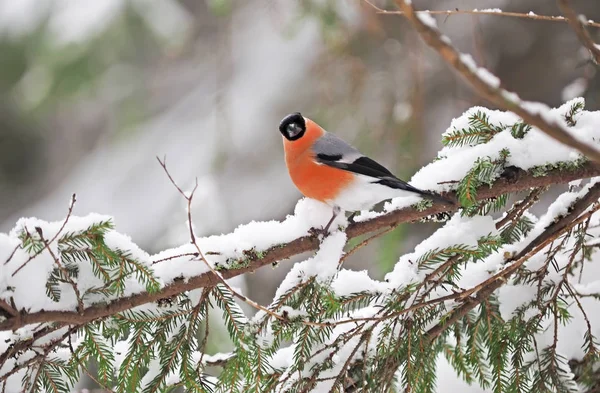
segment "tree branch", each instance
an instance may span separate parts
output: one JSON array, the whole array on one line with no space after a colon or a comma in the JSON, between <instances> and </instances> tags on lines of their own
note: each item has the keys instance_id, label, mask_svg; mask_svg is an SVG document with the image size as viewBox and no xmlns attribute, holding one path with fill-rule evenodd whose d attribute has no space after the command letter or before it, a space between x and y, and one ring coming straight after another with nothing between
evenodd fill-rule
<instances>
[{"instance_id":1,"label":"tree branch","mask_svg":"<svg viewBox=\"0 0 600 393\"><path fill-rule=\"evenodd\" d=\"M23 313L0 322L0 331L13 330L30 324L51 322L78 325L119 313L141 305L153 302L176 295L183 292L204 287L210 287L220 283L221 279L209 271L198 276L187 279L180 279L166 286L156 293L141 293L116 300L108 304L97 304L86 308L81 313L74 311L41 311L29 314ZM523 170L510 168L496 181L492 187L484 186L478 190L477 199L482 200L507 193L511 193L554 184L564 184L571 181L600 175L600 164L587 163L572 171L562 170L551 170L544 176L538 178ZM436 203L429 208L421 211L414 208L408 208L392 212L366 221L353 223L346 230L349 239L378 230L395 227L404 222L414 222L440 213L457 211L458 205ZM288 243L272 247L264 252L261 258L252 252L246 267L221 271L222 278L227 279L246 273L305 252L318 250L319 240L314 236L304 236ZM456 200L456 195L448 193L444 196Z\"/></svg>"},{"instance_id":2,"label":"tree branch","mask_svg":"<svg viewBox=\"0 0 600 393\"><path fill-rule=\"evenodd\" d=\"M580 216L589 206L598 201L600 197L600 182L591 187L587 194L576 202L571 208L568 214L560 218L549 226L538 236L528 244L516 255L511 258L513 264L506 268L477 287L476 293L474 297L465 298L466 302L461 306L451 311L448 318L430 329L427 334L428 340L433 340L439 335L448 327L452 325L474 308L489 297L495 291L508 282L508 278L515 272L533 255L537 253L565 231L588 218L595 210L593 210L586 215Z\"/></svg>"},{"instance_id":3,"label":"tree branch","mask_svg":"<svg viewBox=\"0 0 600 393\"><path fill-rule=\"evenodd\" d=\"M508 279L531 257L541 251L557 238L571 230L577 225L587 220L600 209L600 205L596 204L591 210L586 211L591 205L597 202L600 197L600 183L595 183L588 192L571 206L568 213L558 218L540 234L523 247L521 251L508 260L505 268L480 284L462 292L456 301L462 301L462 304L449 312L441 318L439 323L429 329L423 337L425 342L431 343L447 329L451 327L481 303L487 302L491 295L502 286L508 283ZM392 370L397 370L400 360L396 355L386 357L387 367ZM360 365L358 361L355 366L358 370ZM444 265L451 263L451 257Z\"/></svg>"},{"instance_id":4,"label":"tree branch","mask_svg":"<svg viewBox=\"0 0 600 393\"><path fill-rule=\"evenodd\" d=\"M568 22L568 19L562 16L542 15L531 13L512 12L491 10L461 10L457 8L452 10L426 10L418 11L416 12L432 15L444 15L448 16L453 15L475 15L492 16L509 17L534 20L558 22ZM404 15L403 11L390 10L382 9L371 2L367 0L362 0L375 9L377 13L388 15ZM600 23L588 20L582 22L584 25L592 27L600 28Z\"/></svg>"},{"instance_id":5,"label":"tree branch","mask_svg":"<svg viewBox=\"0 0 600 393\"><path fill-rule=\"evenodd\" d=\"M468 82L477 93L499 107L512 112L521 117L525 122L564 144L577 150L589 158L600 163L600 151L593 147L577 139L569 133L567 128L563 124L548 116L545 109L533 108L526 108L526 103L520 100L516 94L500 87L500 81L486 70L477 66L471 57L460 53L450 42L447 37L443 37L439 30L431 23L425 22L423 17L428 15L418 14L408 0L395 0L398 6L420 35L423 40L431 47Z\"/></svg>"},{"instance_id":6,"label":"tree branch","mask_svg":"<svg viewBox=\"0 0 600 393\"><path fill-rule=\"evenodd\" d=\"M579 40L589 51L592 59L596 65L600 65L600 48L594 42L585 27L582 18L571 7L568 0L557 0L558 5L562 12L565 16L569 24L576 34Z\"/></svg>"}]
</instances>

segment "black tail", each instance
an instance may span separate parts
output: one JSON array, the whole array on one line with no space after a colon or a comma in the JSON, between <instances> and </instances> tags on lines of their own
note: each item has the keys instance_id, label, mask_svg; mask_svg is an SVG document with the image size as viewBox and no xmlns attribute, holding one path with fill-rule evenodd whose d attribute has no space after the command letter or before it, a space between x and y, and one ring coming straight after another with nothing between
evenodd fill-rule
<instances>
[{"instance_id":1,"label":"black tail","mask_svg":"<svg viewBox=\"0 0 600 393\"><path fill-rule=\"evenodd\" d=\"M433 192L421 190L413 186L406 182L394 177L386 177L374 183L381 184L393 188L413 192L433 201L433 202L440 203L447 205L455 205L455 202L451 200Z\"/></svg>"}]
</instances>

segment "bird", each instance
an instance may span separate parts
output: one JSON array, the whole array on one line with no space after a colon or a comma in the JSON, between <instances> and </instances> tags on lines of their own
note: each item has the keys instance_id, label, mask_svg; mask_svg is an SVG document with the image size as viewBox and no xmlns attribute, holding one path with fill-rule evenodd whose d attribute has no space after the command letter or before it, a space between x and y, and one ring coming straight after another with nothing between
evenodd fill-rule
<instances>
[{"instance_id":1,"label":"bird","mask_svg":"<svg viewBox=\"0 0 600 393\"><path fill-rule=\"evenodd\" d=\"M322 231L327 234L330 226L340 212L354 212L351 217L358 211L371 209L374 205L384 200L400 196L416 195L441 203L453 205L453 202L429 191L421 190L398 178L388 169L374 160L360 153L357 149L333 134L326 131L315 122L305 117L299 111L288 115L281 120L279 130L282 135L286 166L292 181L300 192L306 197L320 201L332 207L333 215Z\"/></svg>"}]
</instances>

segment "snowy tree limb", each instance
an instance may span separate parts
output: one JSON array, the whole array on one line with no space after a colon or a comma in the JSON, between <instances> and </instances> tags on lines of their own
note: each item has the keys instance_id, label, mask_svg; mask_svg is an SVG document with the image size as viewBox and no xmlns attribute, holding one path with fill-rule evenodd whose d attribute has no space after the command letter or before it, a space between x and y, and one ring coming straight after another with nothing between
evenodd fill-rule
<instances>
[{"instance_id":1,"label":"snowy tree limb","mask_svg":"<svg viewBox=\"0 0 600 393\"><path fill-rule=\"evenodd\" d=\"M571 8L569 0L557 0L558 6L567 19L569 24L576 34L580 42L587 48L590 53L591 57L595 64L600 64L600 48L595 44L586 28L584 23L585 19L582 15L579 15Z\"/></svg>"},{"instance_id":2,"label":"snowy tree limb","mask_svg":"<svg viewBox=\"0 0 600 393\"><path fill-rule=\"evenodd\" d=\"M72 325L79 325L125 311L141 305L158 301L191 290L206 287L212 287L222 282L212 271L184 280L178 280L155 293L146 292L123 298L107 304L99 304L88 307L81 312L67 311L42 311L28 314L24 313L9 317L0 323L0 331L13 330L32 324L51 322ZM492 187L484 186L478 190L477 199L482 200L505 194L556 184L565 184L574 180L600 176L600 164L586 163L576 169L570 170L550 169L545 176L535 176L528 172L514 168L506 170ZM369 220L350 224L346 230L348 238L354 238L378 230L394 227L406 222L414 222L437 214L456 211L459 207L437 203L424 210L419 210L413 207L395 211ZM260 255L248 253L247 265L239 268L220 271L222 278L227 279L241 275L292 257L299 254L317 250L320 243L316 236L305 236L285 244L273 247ZM445 194L448 198L456 199L455 194Z\"/></svg>"},{"instance_id":3,"label":"snowy tree limb","mask_svg":"<svg viewBox=\"0 0 600 393\"><path fill-rule=\"evenodd\" d=\"M470 56L460 53L437 28L433 19L429 15L417 13L409 1L397 0L397 4L404 16L408 19L424 41L431 47L468 82L477 93L499 107L510 111L518 115L527 123L538 128L543 132L566 145L576 149L594 161L600 162L600 152L594 147L580 141L569 133L566 126L556 119L549 115L547 107L540 103L530 103L520 100L516 94L501 88L499 79L484 69L478 67Z\"/></svg>"},{"instance_id":4,"label":"snowy tree limb","mask_svg":"<svg viewBox=\"0 0 600 393\"><path fill-rule=\"evenodd\" d=\"M546 228L546 230L528 244L518 253L510 258L507 262L512 264L477 287L477 290L472 292L476 295L471 296L463 305L453 310L448 318L443 322L431 328L428 332L428 338L431 340L435 339L443 330L457 321L482 302L503 285L508 282L508 278L518 270L530 257L534 255L556 238L567 229L573 228L578 223L586 219L594 213L597 209L588 212L582 215L587 208L600 199L600 184L595 184L586 195L575 203L572 207L570 212Z\"/></svg>"},{"instance_id":5,"label":"snowy tree limb","mask_svg":"<svg viewBox=\"0 0 600 393\"><path fill-rule=\"evenodd\" d=\"M432 344L447 329L453 326L471 311L489 299L492 294L504 285L510 282L509 278L514 274L532 257L537 254L562 235L572 230L577 225L589 220L592 215L600 209L598 202L600 198L600 184L596 183L588 192L571 206L567 214L557 219L540 234L525 245L519 252L507 259L503 269L475 287L465 290L455 300L463 303L449 312L436 325L427 330L424 341ZM456 256L441 265L418 286L421 287L433 276L450 264L455 264L460 257ZM399 359L394 355L385 361L391 370L396 370L399 366ZM360 360L349 369L349 374L355 374L362 366ZM352 380L346 388L356 388L356 381ZM565 276L568 269L566 269L562 280L566 280ZM553 340L556 344L556 332ZM560 291L556 289L555 296ZM555 325L557 319L555 314Z\"/></svg>"}]
</instances>

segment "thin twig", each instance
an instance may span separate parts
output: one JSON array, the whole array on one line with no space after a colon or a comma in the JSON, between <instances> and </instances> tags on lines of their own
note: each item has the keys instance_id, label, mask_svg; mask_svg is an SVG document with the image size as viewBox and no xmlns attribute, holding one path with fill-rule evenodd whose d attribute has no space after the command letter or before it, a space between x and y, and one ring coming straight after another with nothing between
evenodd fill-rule
<instances>
[{"instance_id":1,"label":"thin twig","mask_svg":"<svg viewBox=\"0 0 600 393\"><path fill-rule=\"evenodd\" d=\"M173 179L168 170L166 163L166 156L162 161L157 157L158 161L169 178L180 194L186 199L187 203L188 229L189 228L191 242L196 249L200 259L208 268L215 278L236 297L252 307L265 313L279 320L287 321L287 318L272 311L249 298L241 294L231 287L219 272L215 270L211 263L209 263L198 245L193 229L191 207L194 194L198 186L197 178L195 186L188 196L186 195ZM325 327L328 325L309 321L303 321L302 323L312 326Z\"/></svg>"},{"instance_id":2,"label":"thin twig","mask_svg":"<svg viewBox=\"0 0 600 393\"><path fill-rule=\"evenodd\" d=\"M395 227L389 227L380 232L368 237L355 246L341 257L338 263L338 267L339 267L343 264L346 259L352 255L361 248L365 246L371 242L371 241L388 233L395 229Z\"/></svg>"},{"instance_id":3,"label":"thin twig","mask_svg":"<svg viewBox=\"0 0 600 393\"><path fill-rule=\"evenodd\" d=\"M187 210L189 227L191 243L195 243L195 236L193 232L193 227L191 219L191 205L193 198L194 194L198 187L198 178L195 179L195 186L188 196L176 183L167 169L166 164L166 157L165 155L162 161L158 156L156 158L159 163L167 175L169 179L181 195L186 199L187 203Z\"/></svg>"},{"instance_id":4,"label":"thin twig","mask_svg":"<svg viewBox=\"0 0 600 393\"><path fill-rule=\"evenodd\" d=\"M522 200L514 204L513 206L506 214L503 218L496 222L496 228L499 229L503 227L503 226L517 218L521 217L526 210L539 200L539 197L546 188L544 187L539 187L534 189Z\"/></svg>"},{"instance_id":5,"label":"thin twig","mask_svg":"<svg viewBox=\"0 0 600 393\"><path fill-rule=\"evenodd\" d=\"M78 304L77 309L80 314L82 314L85 308L83 302L80 292L76 284L70 276L69 273L52 250L48 241L44 238L42 230L40 227L35 227L36 230L41 240L55 262L61 272L62 272L64 280L68 282L72 287L76 296L77 302ZM55 236L53 239L57 238Z\"/></svg>"},{"instance_id":6,"label":"thin twig","mask_svg":"<svg viewBox=\"0 0 600 393\"><path fill-rule=\"evenodd\" d=\"M76 194L74 193L71 198L71 201L69 206L67 215L62 225L53 237L50 239L49 244L53 243L63 231L71 216L76 200ZM12 273L13 277L32 260L42 253L45 249L42 249L32 255L20 266ZM5 265L10 262L15 253L14 251L5 262Z\"/></svg>"},{"instance_id":7,"label":"thin twig","mask_svg":"<svg viewBox=\"0 0 600 393\"><path fill-rule=\"evenodd\" d=\"M199 368L202 364L206 349L209 333L209 326L210 326L208 305L205 302L208 298L212 289L204 289L200 300L197 307L205 307L205 327L204 336L201 342L199 347L200 353L200 358L198 363L198 367L197 371L200 372Z\"/></svg>"},{"instance_id":8,"label":"thin twig","mask_svg":"<svg viewBox=\"0 0 600 393\"><path fill-rule=\"evenodd\" d=\"M446 16L463 14L470 15L477 15L492 16L509 17L536 20L541 21L564 22L568 22L567 18L562 16L542 15L536 14L532 12L528 13L513 12L489 10L461 10L457 8L453 10L427 10L417 11L420 13L424 13L432 15L446 15ZM366 0L362 0L375 9L377 13L391 15L403 15L405 12L394 10L386 10L378 7L370 1ZM600 28L600 23L589 20L581 22L587 26Z\"/></svg>"},{"instance_id":9,"label":"thin twig","mask_svg":"<svg viewBox=\"0 0 600 393\"><path fill-rule=\"evenodd\" d=\"M22 246L20 242L19 244L17 244L4 263L4 265L8 264L11 261L15 254L18 249Z\"/></svg>"},{"instance_id":10,"label":"thin twig","mask_svg":"<svg viewBox=\"0 0 600 393\"><path fill-rule=\"evenodd\" d=\"M597 65L600 65L600 48L595 44L585 26L585 20L582 16L577 14L570 6L569 0L557 0L557 3L562 12L565 16L569 24L583 46L589 50L593 62Z\"/></svg>"},{"instance_id":11,"label":"thin twig","mask_svg":"<svg viewBox=\"0 0 600 393\"><path fill-rule=\"evenodd\" d=\"M194 252L189 252L191 253L184 253L167 257L152 261L152 264L155 264L166 261L179 258L182 257L189 256L198 257L198 253Z\"/></svg>"}]
</instances>

